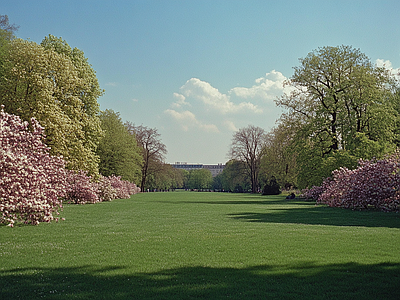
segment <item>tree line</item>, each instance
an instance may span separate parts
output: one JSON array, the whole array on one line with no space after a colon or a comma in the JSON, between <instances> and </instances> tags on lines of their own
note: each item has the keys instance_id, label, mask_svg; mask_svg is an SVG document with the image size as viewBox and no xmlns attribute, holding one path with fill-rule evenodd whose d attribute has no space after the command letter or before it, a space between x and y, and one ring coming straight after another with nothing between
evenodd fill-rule
<instances>
[{"instance_id":1,"label":"tree line","mask_svg":"<svg viewBox=\"0 0 400 300\"><path fill-rule=\"evenodd\" d=\"M305 189L326 184L326 179L332 177L332 172L341 168L352 170L365 164L361 161L393 160L392 155L400 145L400 97L398 81L391 70L374 65L367 56L358 49L343 45L335 47L322 47L312 51L306 57L299 60L300 65L294 68L294 74L284 83L290 92L276 99L276 104L285 109L274 128L267 133L260 127L249 126L238 131L233 136L230 153L231 160L221 177L229 177L236 190L270 191L272 186L289 189Z\"/></svg>"}]
</instances>

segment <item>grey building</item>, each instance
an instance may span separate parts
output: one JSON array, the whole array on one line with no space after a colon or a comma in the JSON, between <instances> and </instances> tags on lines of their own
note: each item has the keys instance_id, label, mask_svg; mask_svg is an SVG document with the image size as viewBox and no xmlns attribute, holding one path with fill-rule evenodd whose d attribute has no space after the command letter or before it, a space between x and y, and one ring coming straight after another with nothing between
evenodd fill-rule
<instances>
[{"instance_id":1,"label":"grey building","mask_svg":"<svg viewBox=\"0 0 400 300\"><path fill-rule=\"evenodd\" d=\"M176 162L175 164L171 164L174 168L187 170L188 171L195 169L202 169L202 168L210 170L211 173L214 178L216 176L222 172L225 166L224 164L211 165L195 164L189 164L185 162Z\"/></svg>"}]
</instances>

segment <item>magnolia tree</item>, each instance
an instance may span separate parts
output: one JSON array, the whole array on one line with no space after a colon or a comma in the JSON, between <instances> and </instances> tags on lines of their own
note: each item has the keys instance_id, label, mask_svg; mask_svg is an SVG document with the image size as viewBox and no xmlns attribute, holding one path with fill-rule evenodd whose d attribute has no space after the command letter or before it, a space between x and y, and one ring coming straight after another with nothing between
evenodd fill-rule
<instances>
[{"instance_id":1,"label":"magnolia tree","mask_svg":"<svg viewBox=\"0 0 400 300\"><path fill-rule=\"evenodd\" d=\"M45 138L43 128L36 120L32 118L30 123L24 122L17 116L5 113L2 107L0 115L0 223L5 223L12 227L16 221L21 221L27 224L38 224L41 222L49 222L55 218L58 222L58 217L53 216L59 214L58 210L62 208L62 203L59 199L64 196L64 192L67 186L65 168L65 162L62 158L49 155L49 148L41 141Z\"/></svg>"},{"instance_id":2,"label":"magnolia tree","mask_svg":"<svg viewBox=\"0 0 400 300\"><path fill-rule=\"evenodd\" d=\"M115 176L113 175L108 177L102 176L97 180L88 175L86 171L81 171L77 172L73 171L68 171L67 178L68 184L65 197L65 201L69 203L81 204L102 202L103 201L110 201L116 199L127 199L132 195L137 193L141 190L135 184L128 181L122 180L120 176Z\"/></svg>"},{"instance_id":3,"label":"magnolia tree","mask_svg":"<svg viewBox=\"0 0 400 300\"><path fill-rule=\"evenodd\" d=\"M400 163L399 154L397 153L382 160L360 160L358 168L351 170L345 168L341 168L332 172L332 177L325 180L320 187L314 187L308 190L304 191L303 196L317 200L317 203L324 203L332 207L340 207L354 209L378 209L384 211L400 211Z\"/></svg>"}]
</instances>

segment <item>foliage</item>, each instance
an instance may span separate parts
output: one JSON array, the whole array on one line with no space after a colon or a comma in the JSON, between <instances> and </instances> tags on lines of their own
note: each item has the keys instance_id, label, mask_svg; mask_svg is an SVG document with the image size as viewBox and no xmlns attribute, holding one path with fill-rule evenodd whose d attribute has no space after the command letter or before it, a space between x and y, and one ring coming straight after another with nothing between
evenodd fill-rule
<instances>
[{"instance_id":1,"label":"foliage","mask_svg":"<svg viewBox=\"0 0 400 300\"><path fill-rule=\"evenodd\" d=\"M312 197L319 203L323 203L333 207L340 207L360 210L371 209L378 209L384 211L400 211L400 193L399 189L400 183L400 161L399 154L397 153L380 160L360 160L359 165L356 169L352 170L345 168L340 168L332 172L332 177L325 180L321 187L314 187L310 190L305 192L305 197Z\"/></svg>"},{"instance_id":2,"label":"foliage","mask_svg":"<svg viewBox=\"0 0 400 300\"><path fill-rule=\"evenodd\" d=\"M273 175L270 180L264 185L262 193L264 195L278 195L282 192L281 191L280 187L275 177Z\"/></svg>"},{"instance_id":3,"label":"foliage","mask_svg":"<svg viewBox=\"0 0 400 300\"><path fill-rule=\"evenodd\" d=\"M249 125L248 127L239 129L233 136L229 154L230 158L244 162L251 182L251 189L252 193L256 193L258 190L258 178L265 140L265 132L262 128Z\"/></svg>"},{"instance_id":4,"label":"foliage","mask_svg":"<svg viewBox=\"0 0 400 300\"><path fill-rule=\"evenodd\" d=\"M43 39L40 45L47 50L51 50L70 59L77 72L77 77L84 83L78 87L77 94L83 105L82 128L84 134L83 139L84 147L90 150L91 153L95 153L96 149L103 134L100 124L99 115L100 111L100 107L97 101L98 98L103 95L104 91L100 88L96 74L96 73L86 57L85 57L84 52L76 47L72 49L64 39L55 37L56 36L50 35Z\"/></svg>"},{"instance_id":5,"label":"foliage","mask_svg":"<svg viewBox=\"0 0 400 300\"><path fill-rule=\"evenodd\" d=\"M166 191L172 189L183 188L185 184L185 173L188 171L181 169L177 169L173 167L169 164L158 162L157 165L157 171L153 172L154 173L148 175L148 178L146 182L146 189L153 191L153 190ZM154 171L154 165L153 168Z\"/></svg>"},{"instance_id":6,"label":"foliage","mask_svg":"<svg viewBox=\"0 0 400 300\"><path fill-rule=\"evenodd\" d=\"M9 24L9 19L7 15L0 15L0 46L2 46L2 43L5 41L9 41L13 39L14 38L14 34L18 29L20 27L14 24Z\"/></svg>"},{"instance_id":7,"label":"foliage","mask_svg":"<svg viewBox=\"0 0 400 300\"><path fill-rule=\"evenodd\" d=\"M127 129L124 125L118 113L108 109L100 113L101 127L104 132L104 136L97 149L97 153L100 158L99 171L102 175L107 176L115 175L120 176L123 180L127 180L133 182L140 182L142 161L141 150L138 146L134 135L129 133Z\"/></svg>"},{"instance_id":8,"label":"foliage","mask_svg":"<svg viewBox=\"0 0 400 300\"><path fill-rule=\"evenodd\" d=\"M316 174L324 171L322 167L327 157L335 156L337 151L346 152L348 156L367 159L380 156L393 150L393 146L396 139L396 126L397 114L391 89L393 82L385 68L374 67L367 56L356 49L349 46L323 47L309 53L306 58L300 59L300 66L296 67L294 74L287 83L291 89L290 94L286 94L277 100L277 104L289 110L281 118L281 122L295 133L293 146L298 154L297 160L298 172L300 176L306 176L307 170L303 168L310 165L321 166L320 170L314 170ZM317 181L313 179L304 181L298 185L304 187L319 184L322 178L320 176ZM316 158L316 163L307 159L310 157Z\"/></svg>"},{"instance_id":9,"label":"foliage","mask_svg":"<svg viewBox=\"0 0 400 300\"><path fill-rule=\"evenodd\" d=\"M296 163L297 153L293 149L293 133L290 128L286 127L281 123L266 134L266 142L263 151L263 156L261 160L260 173L260 181L266 183L272 176L276 178L278 184L282 187L289 189L297 186L297 180Z\"/></svg>"},{"instance_id":10,"label":"foliage","mask_svg":"<svg viewBox=\"0 0 400 300\"><path fill-rule=\"evenodd\" d=\"M89 102L87 95L91 89L93 82L81 76L81 69L76 67L71 59L67 55L56 53L51 47L46 48L33 42L20 39L15 39L10 42L4 62L4 75L0 80L0 103L5 105L5 111L19 116L26 121L34 116L45 129L46 137L45 142L47 146L51 147L50 154L57 156L62 155L67 162L67 167L74 170L85 170L92 174L97 174L98 158L95 153L98 141L102 134L97 114L98 105L94 98Z\"/></svg>"},{"instance_id":11,"label":"foliage","mask_svg":"<svg viewBox=\"0 0 400 300\"><path fill-rule=\"evenodd\" d=\"M202 168L203 169L194 169L189 171L188 181L187 184L187 188L192 189L204 190L213 188L212 187L212 175L210 171L210 170Z\"/></svg>"},{"instance_id":12,"label":"foliage","mask_svg":"<svg viewBox=\"0 0 400 300\"><path fill-rule=\"evenodd\" d=\"M67 185L65 178L66 174L64 169L65 163L63 159L49 155L49 148L44 145L42 141L44 137L44 130L36 120L32 119L30 125L31 129L30 131L28 122L24 122L17 116L6 113L2 109L0 115L0 210L2 214L0 217L0 223L5 223L11 226L17 221L36 225L42 222L51 222L54 218L53 214L58 214L58 210L62 207L62 202L58 199L63 196Z\"/></svg>"},{"instance_id":13,"label":"foliage","mask_svg":"<svg viewBox=\"0 0 400 300\"><path fill-rule=\"evenodd\" d=\"M251 190L251 184L249 174L248 174L246 165L243 161L235 160L231 160L227 162L223 171L221 181L223 191L237 192L241 193L243 192L247 192Z\"/></svg>"},{"instance_id":14,"label":"foliage","mask_svg":"<svg viewBox=\"0 0 400 300\"><path fill-rule=\"evenodd\" d=\"M167 152L166 146L161 142L160 135L156 128L149 128L142 125L136 126L130 122L126 122L125 125L128 130L131 134L135 136L139 146L141 147L143 160L141 171L141 183L140 187L142 191L146 189L146 182L148 178L148 174L154 176L160 166L162 166L165 156Z\"/></svg>"}]
</instances>

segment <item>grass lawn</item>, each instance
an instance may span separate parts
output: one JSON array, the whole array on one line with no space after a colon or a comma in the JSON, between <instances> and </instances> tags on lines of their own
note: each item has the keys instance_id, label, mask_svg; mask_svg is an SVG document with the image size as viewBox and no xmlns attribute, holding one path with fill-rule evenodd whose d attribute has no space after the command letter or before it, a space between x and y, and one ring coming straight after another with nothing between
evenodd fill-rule
<instances>
[{"instance_id":1,"label":"grass lawn","mask_svg":"<svg viewBox=\"0 0 400 300\"><path fill-rule=\"evenodd\" d=\"M61 215L67 219L63 222L34 226L0 227L0 299L232 299L400 299L400 215L395 213L361 212L317 206L310 202L286 201L283 196L265 196L244 194L171 192L167 193L146 193L134 195L131 199L87 205L67 205Z\"/></svg>"}]
</instances>

